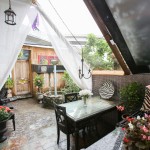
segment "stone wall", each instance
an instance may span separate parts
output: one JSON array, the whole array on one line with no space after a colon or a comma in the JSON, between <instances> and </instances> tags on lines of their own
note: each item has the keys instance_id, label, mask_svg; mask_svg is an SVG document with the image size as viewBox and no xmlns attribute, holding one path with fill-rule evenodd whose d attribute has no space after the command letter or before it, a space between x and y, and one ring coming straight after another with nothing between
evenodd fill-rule
<instances>
[{"instance_id":1,"label":"stone wall","mask_svg":"<svg viewBox=\"0 0 150 150\"><path fill-rule=\"evenodd\" d=\"M111 98L119 99L119 92L120 88L126 85L131 82L137 82L141 83L145 86L150 84L150 74L137 74L135 75L123 75L125 76L121 75L93 75L92 78L93 88L93 92L94 96L98 96L99 94L99 89L104 82L109 80L110 81L114 84L115 90L114 96Z\"/></svg>"}]
</instances>

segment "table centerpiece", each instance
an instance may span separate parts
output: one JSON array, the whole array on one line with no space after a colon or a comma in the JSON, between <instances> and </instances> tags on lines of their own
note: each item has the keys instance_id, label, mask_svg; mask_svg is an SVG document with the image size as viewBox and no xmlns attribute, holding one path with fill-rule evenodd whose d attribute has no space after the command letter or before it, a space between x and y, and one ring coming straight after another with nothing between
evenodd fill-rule
<instances>
[{"instance_id":1,"label":"table centerpiece","mask_svg":"<svg viewBox=\"0 0 150 150\"><path fill-rule=\"evenodd\" d=\"M85 105L86 105L86 101L88 97L93 95L93 94L90 90L86 89L82 90L79 92L79 95L83 98L84 104Z\"/></svg>"}]
</instances>

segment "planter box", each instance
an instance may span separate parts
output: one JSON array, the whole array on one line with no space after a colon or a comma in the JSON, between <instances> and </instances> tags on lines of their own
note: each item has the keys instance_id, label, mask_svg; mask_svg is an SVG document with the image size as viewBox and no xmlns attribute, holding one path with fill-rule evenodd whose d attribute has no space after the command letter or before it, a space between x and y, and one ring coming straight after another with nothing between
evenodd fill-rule
<instances>
[{"instance_id":1,"label":"planter box","mask_svg":"<svg viewBox=\"0 0 150 150\"><path fill-rule=\"evenodd\" d=\"M53 69L54 69L53 65L38 65L32 64L32 71L38 73L53 73ZM58 73L59 72L64 72L65 70L64 66L60 65L57 65L56 69Z\"/></svg>"}]
</instances>

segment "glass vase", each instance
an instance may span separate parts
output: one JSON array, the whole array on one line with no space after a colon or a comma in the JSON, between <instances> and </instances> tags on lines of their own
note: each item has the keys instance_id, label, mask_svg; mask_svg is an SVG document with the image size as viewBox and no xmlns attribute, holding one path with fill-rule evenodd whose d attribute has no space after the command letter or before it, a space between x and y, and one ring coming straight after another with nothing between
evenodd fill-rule
<instances>
[{"instance_id":1,"label":"glass vase","mask_svg":"<svg viewBox=\"0 0 150 150\"><path fill-rule=\"evenodd\" d=\"M83 97L84 105L85 107L87 104L87 98L85 97Z\"/></svg>"}]
</instances>

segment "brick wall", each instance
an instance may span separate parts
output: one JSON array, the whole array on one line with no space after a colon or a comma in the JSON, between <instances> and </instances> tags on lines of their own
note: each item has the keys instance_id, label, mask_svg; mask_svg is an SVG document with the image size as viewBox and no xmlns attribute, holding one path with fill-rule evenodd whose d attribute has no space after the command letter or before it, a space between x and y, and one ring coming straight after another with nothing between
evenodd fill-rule
<instances>
[{"instance_id":1,"label":"brick wall","mask_svg":"<svg viewBox=\"0 0 150 150\"><path fill-rule=\"evenodd\" d=\"M150 74L138 74L134 75L126 75L122 76L118 75L94 75L92 76L93 90L93 94L96 96L100 95L99 94L99 89L104 82L108 80L112 82L114 84L115 90L114 96L112 98L118 99L119 97L119 92L120 88L126 85L131 82L137 82L141 83L145 86L150 84Z\"/></svg>"}]
</instances>

